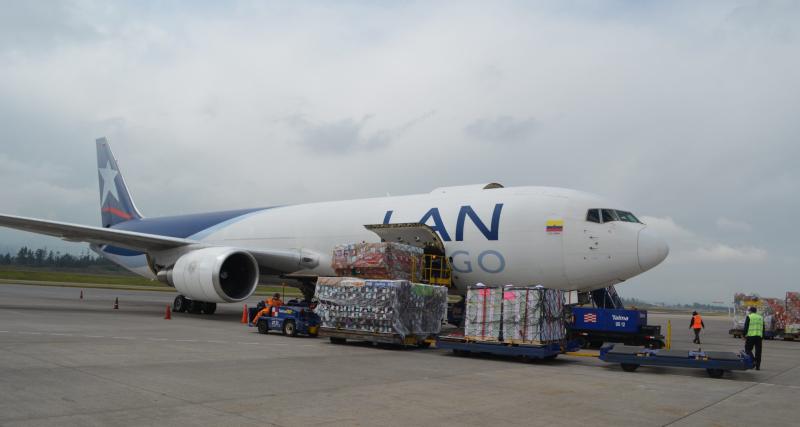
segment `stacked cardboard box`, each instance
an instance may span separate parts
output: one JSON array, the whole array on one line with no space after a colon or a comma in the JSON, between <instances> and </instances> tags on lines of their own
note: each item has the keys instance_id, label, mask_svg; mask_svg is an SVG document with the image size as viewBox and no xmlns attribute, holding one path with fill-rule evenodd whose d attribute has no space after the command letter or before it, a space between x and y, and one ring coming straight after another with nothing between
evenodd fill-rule
<instances>
[{"instance_id":1,"label":"stacked cardboard box","mask_svg":"<svg viewBox=\"0 0 800 427\"><path fill-rule=\"evenodd\" d=\"M528 288L504 288L503 293L503 342L511 343L541 344L565 339L564 306L564 292L540 287Z\"/></svg>"},{"instance_id":2,"label":"stacked cardboard box","mask_svg":"<svg viewBox=\"0 0 800 427\"><path fill-rule=\"evenodd\" d=\"M794 330L800 329L800 292L787 292L786 295L785 305L786 307L785 312L786 318L785 323L788 330L790 326Z\"/></svg>"},{"instance_id":3,"label":"stacked cardboard box","mask_svg":"<svg viewBox=\"0 0 800 427\"><path fill-rule=\"evenodd\" d=\"M423 249L414 246L391 242L383 242L381 243L358 243L339 245L334 248L332 259L332 267L338 276L347 277L345 276L373 279L402 280L418 281L421 276L423 265Z\"/></svg>"},{"instance_id":4,"label":"stacked cardboard box","mask_svg":"<svg viewBox=\"0 0 800 427\"><path fill-rule=\"evenodd\" d=\"M376 280L342 277L320 277L317 282L316 295L319 303L315 311L320 317L322 327L340 329L359 332L390 334L426 336L439 333L447 310L447 289L440 286L417 284L404 280Z\"/></svg>"},{"instance_id":5,"label":"stacked cardboard box","mask_svg":"<svg viewBox=\"0 0 800 427\"><path fill-rule=\"evenodd\" d=\"M542 344L561 340L565 338L564 299L563 291L548 289L539 286L535 287L469 287L466 300L465 338L485 342L499 341L517 344Z\"/></svg>"},{"instance_id":6,"label":"stacked cardboard box","mask_svg":"<svg viewBox=\"0 0 800 427\"><path fill-rule=\"evenodd\" d=\"M491 287L480 286L468 288L466 299L465 338L478 341L500 341L502 305L502 289L497 287Z\"/></svg>"}]
</instances>

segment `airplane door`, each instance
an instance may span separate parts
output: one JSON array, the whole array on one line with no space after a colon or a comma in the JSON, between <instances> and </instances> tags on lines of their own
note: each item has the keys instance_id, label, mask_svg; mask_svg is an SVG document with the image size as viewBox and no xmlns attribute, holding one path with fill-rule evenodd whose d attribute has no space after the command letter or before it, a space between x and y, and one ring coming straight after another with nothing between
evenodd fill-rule
<instances>
[{"instance_id":1,"label":"airplane door","mask_svg":"<svg viewBox=\"0 0 800 427\"><path fill-rule=\"evenodd\" d=\"M564 256L566 273L569 283L577 289L581 289L586 286L595 283L598 275L602 275L610 264L608 250L605 246L609 233L614 233L609 228L609 224L602 224L594 221L595 217L590 212L585 219L572 218L567 221L564 232ZM600 211L595 211L594 215L599 215Z\"/></svg>"}]
</instances>

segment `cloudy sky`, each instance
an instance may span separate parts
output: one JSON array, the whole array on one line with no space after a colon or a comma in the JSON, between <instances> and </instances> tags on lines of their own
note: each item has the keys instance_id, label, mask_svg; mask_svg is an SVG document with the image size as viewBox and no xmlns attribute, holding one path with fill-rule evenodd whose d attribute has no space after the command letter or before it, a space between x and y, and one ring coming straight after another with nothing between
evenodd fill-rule
<instances>
[{"instance_id":1,"label":"cloudy sky","mask_svg":"<svg viewBox=\"0 0 800 427\"><path fill-rule=\"evenodd\" d=\"M670 302L730 300L735 291L754 291L775 297L800 288L797 248L800 176L800 3L794 1L650 2L631 1L477 2L59 2L4 2L0 20L0 212L88 224L99 223L94 138L108 136L140 209L148 216L324 200L426 192L439 186L496 181L507 185L552 185L586 190L618 200L668 237L672 252L665 264L618 287L623 296ZM80 246L4 229L0 231L0 253L24 244L79 251Z\"/></svg>"}]
</instances>

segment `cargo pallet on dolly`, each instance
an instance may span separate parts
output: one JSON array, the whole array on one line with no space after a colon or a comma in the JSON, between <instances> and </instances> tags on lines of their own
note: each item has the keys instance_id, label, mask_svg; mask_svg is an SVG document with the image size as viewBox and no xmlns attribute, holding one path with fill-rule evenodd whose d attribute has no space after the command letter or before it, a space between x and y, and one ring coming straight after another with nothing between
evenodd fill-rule
<instances>
[{"instance_id":1,"label":"cargo pallet on dolly","mask_svg":"<svg viewBox=\"0 0 800 427\"><path fill-rule=\"evenodd\" d=\"M640 366L654 366L677 367L699 369L705 369L711 378L721 378L725 371L753 369L753 361L751 357L743 352L738 353L713 351L665 350L657 350L640 347L609 344L601 348L599 358L605 362L614 363L619 363L625 372L633 372Z\"/></svg>"},{"instance_id":2,"label":"cargo pallet on dolly","mask_svg":"<svg viewBox=\"0 0 800 427\"><path fill-rule=\"evenodd\" d=\"M324 327L319 328L319 337L329 337L331 343L336 344L344 344L348 341L369 342L376 344L389 344L404 347L411 347L428 348L434 339L434 336L403 335L395 333L383 333L364 331L357 331Z\"/></svg>"},{"instance_id":3,"label":"cargo pallet on dolly","mask_svg":"<svg viewBox=\"0 0 800 427\"><path fill-rule=\"evenodd\" d=\"M470 340L462 336L438 336L436 342L436 347L439 349L451 350L455 355L487 354L500 356L515 357L525 359L553 359L564 351L575 351L580 347L574 343L570 343L565 347L559 342L540 344L513 344L496 341L491 342Z\"/></svg>"}]
</instances>

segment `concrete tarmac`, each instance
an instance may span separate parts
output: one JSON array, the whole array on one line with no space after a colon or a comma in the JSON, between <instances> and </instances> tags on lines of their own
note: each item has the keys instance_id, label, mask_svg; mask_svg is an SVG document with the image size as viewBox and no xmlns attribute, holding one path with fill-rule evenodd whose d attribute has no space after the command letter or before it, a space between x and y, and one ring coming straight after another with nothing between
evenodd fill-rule
<instances>
[{"instance_id":1,"label":"concrete tarmac","mask_svg":"<svg viewBox=\"0 0 800 427\"><path fill-rule=\"evenodd\" d=\"M23 285L0 285L0 426L105 425L232 425L257 426L280 425L453 425L712 425L733 426L796 425L800 422L796 404L800 386L800 342L765 341L762 371L733 372L722 379L710 379L703 370L642 367L632 374L593 358L560 356L554 361L528 363L489 357L458 357L441 350L391 350L362 345L334 345L323 339L264 336L240 323L241 305L221 304L214 316L173 313L172 320L164 320L165 309L175 295L169 293L87 289L81 302L78 289ZM731 322L725 317L707 317L702 349L738 351L744 343L727 335ZM673 348L693 348L688 316L651 315L651 323L673 321ZM111 309L116 296L120 302L120 310Z\"/></svg>"}]
</instances>

